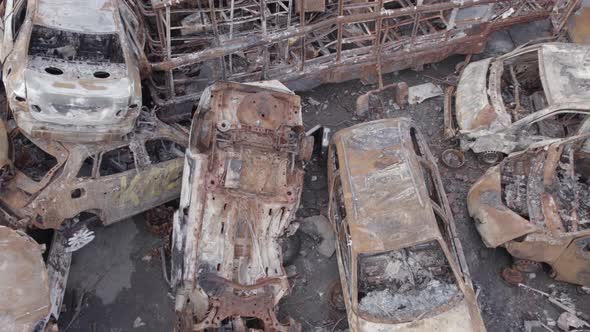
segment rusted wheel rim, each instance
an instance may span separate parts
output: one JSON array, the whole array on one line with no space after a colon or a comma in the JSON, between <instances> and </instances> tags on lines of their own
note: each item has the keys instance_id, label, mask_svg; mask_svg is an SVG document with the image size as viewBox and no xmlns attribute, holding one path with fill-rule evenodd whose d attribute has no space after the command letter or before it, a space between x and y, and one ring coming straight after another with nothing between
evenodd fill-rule
<instances>
[{"instance_id":1,"label":"rusted wheel rim","mask_svg":"<svg viewBox=\"0 0 590 332\"><path fill-rule=\"evenodd\" d=\"M462 151L453 149L448 149L444 151L443 151L441 155L441 159L444 164L448 167L453 168L459 168L463 166L465 162L465 159L464 154Z\"/></svg>"},{"instance_id":2,"label":"rusted wheel rim","mask_svg":"<svg viewBox=\"0 0 590 332\"><path fill-rule=\"evenodd\" d=\"M340 282L338 279L330 284L328 291L328 301L330 306L335 310L341 312L345 312L346 310L343 294Z\"/></svg>"},{"instance_id":3,"label":"rusted wheel rim","mask_svg":"<svg viewBox=\"0 0 590 332\"><path fill-rule=\"evenodd\" d=\"M539 271L541 268L541 263L529 260L523 259L515 259L513 264L515 269L521 272L526 273L533 273Z\"/></svg>"},{"instance_id":4,"label":"rusted wheel rim","mask_svg":"<svg viewBox=\"0 0 590 332\"><path fill-rule=\"evenodd\" d=\"M514 268L510 267L505 267L501 272L501 276L504 281L510 285L516 286L518 284L523 282L523 276L521 272Z\"/></svg>"},{"instance_id":5,"label":"rusted wheel rim","mask_svg":"<svg viewBox=\"0 0 590 332\"><path fill-rule=\"evenodd\" d=\"M486 151L478 154L478 159L483 163L491 165L495 164L499 162L502 156L503 155L499 152L495 151Z\"/></svg>"}]
</instances>

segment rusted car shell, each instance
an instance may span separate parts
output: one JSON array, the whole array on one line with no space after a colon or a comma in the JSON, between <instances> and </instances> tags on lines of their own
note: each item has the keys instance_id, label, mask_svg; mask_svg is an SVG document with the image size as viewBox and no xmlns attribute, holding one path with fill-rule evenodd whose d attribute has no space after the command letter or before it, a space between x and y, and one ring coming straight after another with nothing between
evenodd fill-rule
<instances>
[{"instance_id":1,"label":"rusted car shell","mask_svg":"<svg viewBox=\"0 0 590 332\"><path fill-rule=\"evenodd\" d=\"M0 189L0 219L16 228L26 228L32 225L44 229L58 229L64 220L73 218L83 212L94 214L106 225L116 222L177 198L180 193L183 158L179 157L163 162L152 164L145 150L145 142L151 139L166 139L185 147L188 141L188 133L178 127L168 125L152 117L146 127L136 127L137 131L126 139L108 143L95 143L79 144L51 141L28 137L35 145L56 159L56 164L37 183L19 170L15 168L15 176ZM120 147L130 147L134 154L136 168L131 170L108 176L101 176L98 171L100 158L105 153ZM92 175L81 178L78 174L85 159L95 157ZM21 128L13 128L12 133L16 133ZM79 198L72 194L79 190Z\"/></svg>"},{"instance_id":2,"label":"rusted car shell","mask_svg":"<svg viewBox=\"0 0 590 332\"><path fill-rule=\"evenodd\" d=\"M285 331L297 329L298 324L291 322L285 325L276 318L276 306L281 298L290 292L288 278L282 266L281 249L278 240L294 217L302 191L303 177L302 159L306 159L311 151L304 134L299 98L277 81L242 84L221 81L205 90L192 123L190 141L185 160L180 207L174 217L172 267L172 283L176 291L176 311L182 323L177 328L182 331L222 327L228 320L236 326L247 323L246 317L263 325L265 331Z\"/></svg>"},{"instance_id":3,"label":"rusted car shell","mask_svg":"<svg viewBox=\"0 0 590 332\"><path fill-rule=\"evenodd\" d=\"M90 142L119 139L124 135L132 131L142 106L141 81L138 65L144 48L127 35L137 33L126 26L133 18L130 10L124 10L125 2L112 0L66 1L30 0L26 1L8 0L2 6L8 6L4 19L6 26L1 47L3 69L2 73L9 105L20 128L31 137L73 142ZM67 39L61 34L112 35L120 42L116 50L122 52L123 62L85 60L81 54L94 53L107 58L107 48L100 51L83 49L85 42L78 44L66 40L65 45L59 39ZM56 45L44 54L30 54L33 41L34 29L43 29L55 33L44 41L48 45ZM54 53L62 51L68 55L63 58L54 57Z\"/></svg>"},{"instance_id":4,"label":"rusted car shell","mask_svg":"<svg viewBox=\"0 0 590 332\"><path fill-rule=\"evenodd\" d=\"M328 176L331 203L336 194L333 188L337 176L341 180L349 237L350 255L353 259L352 290L348 290L341 252L337 250L340 275L350 330L355 331L379 331L384 330L423 331L427 330L446 331L486 331L479 310L460 241L456 235L454 221L442 185L436 164L422 136L410 120L403 118L374 121L357 125L338 131L332 139L328 163ZM463 298L459 302L426 313L413 321L394 323L378 320L372 321L364 318L358 313L356 287L355 257L362 254L395 250L434 239L439 242L444 253L448 260ZM422 172L422 166L430 170L441 202L441 207L432 201ZM435 208L443 216L446 232L452 236L451 244L447 246L435 218ZM331 167L335 162L339 165L338 171ZM334 221L330 212L331 220L334 227ZM338 151L336 159L333 152ZM330 210L335 208L330 204Z\"/></svg>"},{"instance_id":5,"label":"rusted car shell","mask_svg":"<svg viewBox=\"0 0 590 332\"><path fill-rule=\"evenodd\" d=\"M556 212L556 193L552 190L553 180L558 159L565 144L581 144L588 139L588 133L563 140L555 140L534 144L527 150L511 154L500 164L491 168L473 185L468 194L468 210L485 245L490 248L503 247L515 258L547 263L552 267L556 280L589 286L590 282L590 229L581 229L577 231L567 231L562 228L560 216ZM540 220L539 225L521 216L508 207L503 198L504 190L501 184L502 166L514 159L523 157L525 163L532 162L538 158L544 158L536 162L535 173L527 176L536 178L528 181L530 189L534 187L531 181L538 182L542 189L541 193L536 193L530 198L527 193L529 213L533 213ZM530 202L539 201L540 208L533 209Z\"/></svg>"},{"instance_id":6,"label":"rusted car shell","mask_svg":"<svg viewBox=\"0 0 590 332\"><path fill-rule=\"evenodd\" d=\"M0 306L0 331L15 331L28 332L37 331L38 326L43 326L43 321L50 313L50 300L48 276L47 270L43 259L40 245L27 235L0 225L0 283L1 287Z\"/></svg>"},{"instance_id":7,"label":"rusted car shell","mask_svg":"<svg viewBox=\"0 0 590 332\"><path fill-rule=\"evenodd\" d=\"M456 90L454 114L456 125L451 121L445 122L445 136L450 137L457 135L461 138L461 145L464 150L472 149L476 153L495 151L507 154L518 149L523 149L532 143L545 140L547 137L522 134L523 129L534 123L558 114L573 113L585 115L590 114L590 95L585 88L585 69L583 65L586 54L590 51L590 46L560 43L545 43L519 48L504 55L471 63L464 69ZM505 63L516 57L529 53L538 55L540 79L548 105L544 108L513 122L501 95L501 84ZM453 111L451 104L445 104L445 116L451 120ZM450 94L454 91L450 90L446 94Z\"/></svg>"}]
</instances>

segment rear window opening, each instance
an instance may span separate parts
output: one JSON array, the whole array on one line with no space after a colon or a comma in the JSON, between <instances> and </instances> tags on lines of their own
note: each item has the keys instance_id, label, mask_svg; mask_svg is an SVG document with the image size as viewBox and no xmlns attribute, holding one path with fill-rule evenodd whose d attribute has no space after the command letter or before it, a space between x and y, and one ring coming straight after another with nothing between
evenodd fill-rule
<instances>
[{"instance_id":1,"label":"rear window opening","mask_svg":"<svg viewBox=\"0 0 590 332\"><path fill-rule=\"evenodd\" d=\"M394 322L402 322L409 321L424 317L434 310L449 304L453 304L461 298L461 293L458 287L450 265L438 242L434 240L395 251L369 255L359 255L358 282L358 310L361 315Z\"/></svg>"},{"instance_id":2,"label":"rear window opening","mask_svg":"<svg viewBox=\"0 0 590 332\"><path fill-rule=\"evenodd\" d=\"M39 182L51 169L57 165L57 159L37 146L20 132L19 132L13 137L12 141L14 149L14 164L17 169L33 180Z\"/></svg>"},{"instance_id":3,"label":"rear window opening","mask_svg":"<svg viewBox=\"0 0 590 332\"><path fill-rule=\"evenodd\" d=\"M32 30L29 48L29 55L60 60L105 63L124 63L124 58L121 45L117 34L87 34L53 29L38 25L35 25ZM59 75L51 72L49 74Z\"/></svg>"},{"instance_id":4,"label":"rear window opening","mask_svg":"<svg viewBox=\"0 0 590 332\"><path fill-rule=\"evenodd\" d=\"M512 121L514 122L542 109L547 106L547 101L544 94L539 72L539 64L537 52L529 52L511 59L507 59L504 63L504 70L502 74L501 91L501 95L507 111L512 117Z\"/></svg>"}]
</instances>

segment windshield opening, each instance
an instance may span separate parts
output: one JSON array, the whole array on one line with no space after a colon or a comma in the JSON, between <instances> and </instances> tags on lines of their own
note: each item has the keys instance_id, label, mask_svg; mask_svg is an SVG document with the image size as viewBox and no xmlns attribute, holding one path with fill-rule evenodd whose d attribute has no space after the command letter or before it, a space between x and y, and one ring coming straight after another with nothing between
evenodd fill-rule
<instances>
[{"instance_id":1,"label":"windshield opening","mask_svg":"<svg viewBox=\"0 0 590 332\"><path fill-rule=\"evenodd\" d=\"M53 29L38 25L35 25L32 30L29 48L29 55L53 59L72 61L93 62L102 63L106 62L111 63L124 63L124 58L121 45L117 34L112 33L104 34L89 34Z\"/></svg>"},{"instance_id":2,"label":"windshield opening","mask_svg":"<svg viewBox=\"0 0 590 332\"><path fill-rule=\"evenodd\" d=\"M450 265L438 241L433 240L428 242L416 245L399 250L376 254L360 254L358 260L358 311L361 316L394 322L404 322L426 317L436 309L448 308L462 297Z\"/></svg>"}]
</instances>

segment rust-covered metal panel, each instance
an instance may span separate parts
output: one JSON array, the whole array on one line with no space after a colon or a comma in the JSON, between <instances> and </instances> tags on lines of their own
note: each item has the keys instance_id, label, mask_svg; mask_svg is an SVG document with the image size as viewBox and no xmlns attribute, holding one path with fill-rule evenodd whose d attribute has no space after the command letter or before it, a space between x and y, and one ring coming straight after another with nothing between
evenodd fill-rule
<instances>
[{"instance_id":1,"label":"rust-covered metal panel","mask_svg":"<svg viewBox=\"0 0 590 332\"><path fill-rule=\"evenodd\" d=\"M308 158L311 150L304 132L299 98L276 80L258 83L240 84L227 82L217 83L206 90L201 100L191 128L191 138L185 161L180 208L174 216L172 281L176 291L176 310L179 317L179 330L188 331L227 327L238 329L250 328L268 331L288 331L297 329L299 325L292 321L279 322L276 313L278 301L289 292L289 283L282 265L281 248L278 242L293 218L301 195L304 174L302 162Z\"/></svg>"},{"instance_id":2,"label":"rust-covered metal panel","mask_svg":"<svg viewBox=\"0 0 590 332\"><path fill-rule=\"evenodd\" d=\"M393 0L379 1L306 0L294 1L259 0L246 2L228 1L221 3L213 1L145 1L138 9L144 17L149 36L147 48L152 60L150 88L152 96L158 105L177 105L197 99L205 87L220 79L247 81L278 79L292 89L297 90L312 88L323 83L340 82L352 79L374 82L380 74L410 68L417 68L428 63L438 62L452 54L469 54L481 52L490 33L517 24L550 17L557 28L579 1L505 1L444 1L440 0L408 1ZM306 8L301 15L301 5Z\"/></svg>"},{"instance_id":3,"label":"rust-covered metal panel","mask_svg":"<svg viewBox=\"0 0 590 332\"><path fill-rule=\"evenodd\" d=\"M510 155L497 166L490 169L471 189L468 196L468 205L469 211L485 244L490 247L504 246L514 258L530 260L549 264L553 269L556 279L586 286L590 284L590 257L587 244L590 237L590 208L588 201L589 188L586 182L588 169L585 165L589 160L588 152L582 145L588 139L589 133L566 139L535 144L525 151Z\"/></svg>"},{"instance_id":4,"label":"rust-covered metal panel","mask_svg":"<svg viewBox=\"0 0 590 332\"><path fill-rule=\"evenodd\" d=\"M355 331L397 330L410 331L485 331L460 241L457 236L453 218L433 156L419 131L409 119L400 118L368 122L340 130L333 137L328 158L329 216L337 237L337 258L350 330ZM424 305L415 305L421 300Z\"/></svg>"}]
</instances>

